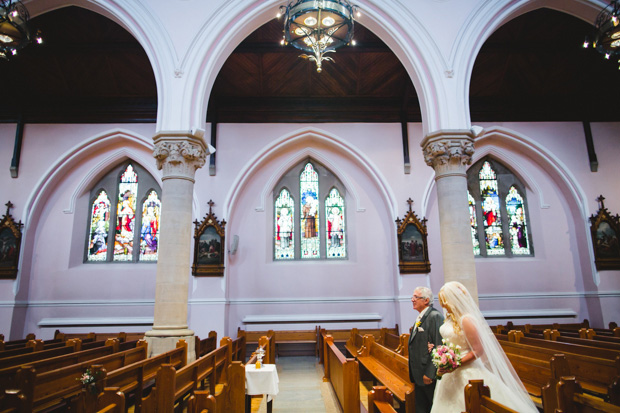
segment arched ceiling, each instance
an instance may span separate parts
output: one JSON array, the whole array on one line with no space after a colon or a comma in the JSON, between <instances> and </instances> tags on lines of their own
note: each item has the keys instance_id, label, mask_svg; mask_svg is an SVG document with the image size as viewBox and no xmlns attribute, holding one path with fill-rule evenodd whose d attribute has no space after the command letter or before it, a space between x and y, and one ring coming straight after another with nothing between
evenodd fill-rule
<instances>
[{"instance_id":1,"label":"arched ceiling","mask_svg":"<svg viewBox=\"0 0 620 413\"><path fill-rule=\"evenodd\" d=\"M413 123L421 120L418 100L412 83L401 63L381 40L361 25L356 25L357 46L340 49L333 55L336 63L326 62L322 74L316 72L314 63L297 57L302 53L291 46L280 47L281 23L274 19L259 28L242 42L228 58L215 81L210 98L207 120L221 122L398 122L404 119ZM131 34L106 17L78 7L67 7L38 16L31 20L33 27L42 29L46 43L41 46L30 45L8 61L0 60L0 77L5 80L0 108L0 122L14 122L20 115L26 123L156 122L157 95L154 75L145 52ZM620 90L620 71L616 62L605 61L597 52L580 48L586 34L592 31L591 25L564 13L541 9L516 18L498 29L485 43L476 60L470 85L470 107L472 122L489 121L619 121L620 117L612 102Z\"/></svg>"},{"instance_id":2,"label":"arched ceiling","mask_svg":"<svg viewBox=\"0 0 620 413\"><path fill-rule=\"evenodd\" d=\"M477 56L472 74L470 89L470 108L472 121L620 121L620 114L613 103L620 94L620 63L606 60L595 50L581 47L587 34L592 38L593 26L573 16L548 9L540 9L520 16L496 30L485 43Z\"/></svg>"}]
</instances>

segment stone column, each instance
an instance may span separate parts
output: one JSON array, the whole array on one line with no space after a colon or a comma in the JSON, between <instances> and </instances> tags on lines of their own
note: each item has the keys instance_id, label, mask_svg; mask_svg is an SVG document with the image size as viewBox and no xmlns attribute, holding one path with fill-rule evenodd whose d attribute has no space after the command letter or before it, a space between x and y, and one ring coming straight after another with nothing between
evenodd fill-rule
<instances>
[{"instance_id":1,"label":"stone column","mask_svg":"<svg viewBox=\"0 0 620 413\"><path fill-rule=\"evenodd\" d=\"M445 281L459 281L467 287L476 301L478 297L475 265L471 237L470 220L467 195L467 181L466 168L471 162L471 157L474 153L473 136L471 130L440 130L427 135L421 143L426 163L434 169L437 192L441 241Z\"/></svg>"},{"instance_id":2,"label":"stone column","mask_svg":"<svg viewBox=\"0 0 620 413\"><path fill-rule=\"evenodd\" d=\"M195 360L194 341L194 332L188 328L187 318L188 312L188 291L191 261L190 253L193 236L192 213L194 178L196 170L204 165L210 148L205 142L202 135L196 136L188 132L161 132L154 137L155 148L154 153L158 169L163 169L162 186L162 204L159 247L156 277L156 290L153 328L145 334L149 347L149 356L154 356L175 348L178 340L183 338L188 344L188 362Z\"/></svg>"}]
</instances>

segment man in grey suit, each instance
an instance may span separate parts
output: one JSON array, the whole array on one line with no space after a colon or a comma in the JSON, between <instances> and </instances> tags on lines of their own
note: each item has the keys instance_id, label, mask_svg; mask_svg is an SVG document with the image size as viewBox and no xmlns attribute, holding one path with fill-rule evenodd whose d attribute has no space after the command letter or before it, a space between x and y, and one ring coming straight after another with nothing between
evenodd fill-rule
<instances>
[{"instance_id":1,"label":"man in grey suit","mask_svg":"<svg viewBox=\"0 0 620 413\"><path fill-rule=\"evenodd\" d=\"M436 382L436 367L432 364L430 348L437 346L442 344L442 338L439 332L439 327L443 324L444 318L442 314L432 306L433 295L430 289L426 287L419 287L415 290L411 300L414 308L419 314L415 324L411 330L409 344L409 371L410 379L415 385L415 413L427 413L431 410Z\"/></svg>"}]
</instances>

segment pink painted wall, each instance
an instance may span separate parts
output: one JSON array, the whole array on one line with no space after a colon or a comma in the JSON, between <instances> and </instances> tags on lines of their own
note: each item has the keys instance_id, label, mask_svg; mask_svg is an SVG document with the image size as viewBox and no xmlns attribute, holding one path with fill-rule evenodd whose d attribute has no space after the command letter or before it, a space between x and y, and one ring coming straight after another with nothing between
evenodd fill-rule
<instances>
[{"instance_id":1,"label":"pink painted wall","mask_svg":"<svg viewBox=\"0 0 620 413\"><path fill-rule=\"evenodd\" d=\"M240 238L237 254L228 257L224 278L191 278L189 296L189 325L200 337L215 329L221 335L235 335L237 327L252 329L281 328L314 329L314 323L243 325L245 316L379 313L381 320L363 325L392 326L397 323L404 332L416 318L408 298L417 285L429 285L437 292L443 282L438 216L432 169L424 163L419 145L422 135L420 124L409 125L411 174L404 174L400 124L324 124L320 125L268 124L264 125L218 125L217 176L210 176L207 167L197 171L194 202L195 218L201 220L208 211L207 200L214 199L217 218L226 219L229 243L234 233ZM42 319L149 319L153 314L156 266L147 264L82 264L89 188L115 163L132 156L160 180L151 154L154 125L26 125L19 179L10 179L9 170L13 145L14 125L2 124L0 128L0 202L14 202L13 217L27 222L19 281L0 280L0 332L17 337L33 331L41 338L50 338L55 328L38 326ZM594 326L620 319L620 272L600 271L597 286L592 270L586 218L597 211L596 197L602 193L607 199L605 204L613 214L620 212L620 200L615 177L620 174L615 133L618 124L592 124L599 165L598 173L590 173L582 125L578 123L489 124L476 144L475 160L488 153L514 169L526 186L535 257L519 259L476 259L481 308L489 314L528 315L523 321L533 321L531 310L550 317L546 320L569 321L564 317L553 317L553 311L576 313L576 321L588 317ZM272 188L283 172L309 155L336 173L347 188L349 259L344 261L272 262ZM398 274L394 219L405 215L409 196L419 217L428 217L431 274ZM149 326L87 328L100 331L146 331ZM332 328L350 327L352 323L333 323ZM66 327L63 331L84 331L85 327Z\"/></svg>"}]
</instances>

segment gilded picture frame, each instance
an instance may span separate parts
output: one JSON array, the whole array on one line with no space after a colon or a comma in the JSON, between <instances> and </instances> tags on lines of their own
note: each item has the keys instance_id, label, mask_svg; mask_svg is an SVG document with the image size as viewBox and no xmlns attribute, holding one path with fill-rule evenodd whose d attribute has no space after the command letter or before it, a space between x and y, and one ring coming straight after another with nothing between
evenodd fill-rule
<instances>
[{"instance_id":1,"label":"gilded picture frame","mask_svg":"<svg viewBox=\"0 0 620 413\"><path fill-rule=\"evenodd\" d=\"M21 246L22 234L21 229L23 225L21 221L16 223L9 210L14 206L10 201L6 204L7 210L0 223L0 279L16 279L19 267L19 259Z\"/></svg>"},{"instance_id":2,"label":"gilded picture frame","mask_svg":"<svg viewBox=\"0 0 620 413\"><path fill-rule=\"evenodd\" d=\"M606 270L616 270L620 269L620 216L616 215L612 216L604 205L604 198L601 194L597 199L600 205L598 212L590 217L592 242L594 251L596 269L599 271Z\"/></svg>"},{"instance_id":3,"label":"gilded picture frame","mask_svg":"<svg viewBox=\"0 0 620 413\"><path fill-rule=\"evenodd\" d=\"M195 221L194 248L194 258L192 268L192 274L195 276L223 276L224 272L225 245L225 220L219 221L212 211L213 202L209 200L209 212L201 222Z\"/></svg>"},{"instance_id":4,"label":"gilded picture frame","mask_svg":"<svg viewBox=\"0 0 620 413\"><path fill-rule=\"evenodd\" d=\"M397 228L399 263L399 270L401 274L414 273L429 273L431 265L428 254L426 218L420 220L412 209L413 202L411 198L407 201L409 204L409 212L405 215L404 220L396 219Z\"/></svg>"}]
</instances>

